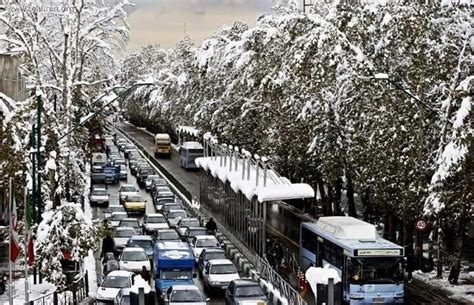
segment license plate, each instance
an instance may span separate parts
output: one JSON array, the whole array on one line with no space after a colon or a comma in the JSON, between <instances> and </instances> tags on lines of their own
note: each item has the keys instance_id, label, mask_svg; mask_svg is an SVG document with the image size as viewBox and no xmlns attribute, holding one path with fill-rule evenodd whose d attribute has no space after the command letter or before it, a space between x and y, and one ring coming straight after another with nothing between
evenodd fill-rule
<instances>
[{"instance_id":1,"label":"license plate","mask_svg":"<svg viewBox=\"0 0 474 305\"><path fill-rule=\"evenodd\" d=\"M373 303L379 303L377 304L384 303L385 301L385 299L383 298L373 298Z\"/></svg>"}]
</instances>

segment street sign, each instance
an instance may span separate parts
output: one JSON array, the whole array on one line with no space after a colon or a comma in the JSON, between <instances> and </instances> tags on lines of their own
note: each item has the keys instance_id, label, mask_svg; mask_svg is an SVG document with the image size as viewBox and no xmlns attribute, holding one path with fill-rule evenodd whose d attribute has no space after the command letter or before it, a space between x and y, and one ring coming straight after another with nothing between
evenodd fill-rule
<instances>
[{"instance_id":1,"label":"street sign","mask_svg":"<svg viewBox=\"0 0 474 305\"><path fill-rule=\"evenodd\" d=\"M417 230L422 231L426 229L427 227L427 222L424 220L420 219L416 222L415 226Z\"/></svg>"}]
</instances>

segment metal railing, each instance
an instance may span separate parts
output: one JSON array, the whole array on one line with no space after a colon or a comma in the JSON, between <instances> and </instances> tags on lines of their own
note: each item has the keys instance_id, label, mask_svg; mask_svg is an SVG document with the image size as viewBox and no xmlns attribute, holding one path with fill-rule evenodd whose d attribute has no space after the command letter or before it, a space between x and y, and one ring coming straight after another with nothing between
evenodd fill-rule
<instances>
[{"instance_id":1,"label":"metal railing","mask_svg":"<svg viewBox=\"0 0 474 305\"><path fill-rule=\"evenodd\" d=\"M256 270L260 277L272 285L275 289L279 291L281 295L287 299L288 304L301 305L307 305L307 303L293 287L279 274L271 267L267 260L259 256L256 256L255 266Z\"/></svg>"},{"instance_id":2,"label":"metal railing","mask_svg":"<svg viewBox=\"0 0 474 305\"><path fill-rule=\"evenodd\" d=\"M86 270L79 278L73 281L73 283L60 290L56 290L48 294L38 298L34 300L29 301L28 305L76 305L87 297L89 292L88 281L88 274Z\"/></svg>"}]
</instances>

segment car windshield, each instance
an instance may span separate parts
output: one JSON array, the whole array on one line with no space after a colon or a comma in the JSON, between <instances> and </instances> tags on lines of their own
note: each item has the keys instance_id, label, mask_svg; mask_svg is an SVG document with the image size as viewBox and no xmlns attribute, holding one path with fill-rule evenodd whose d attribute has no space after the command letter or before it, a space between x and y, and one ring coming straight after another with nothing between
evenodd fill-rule
<instances>
[{"instance_id":1,"label":"car windshield","mask_svg":"<svg viewBox=\"0 0 474 305\"><path fill-rule=\"evenodd\" d=\"M163 216L151 216L153 217L148 217L146 222L149 223L166 223L166 218Z\"/></svg>"},{"instance_id":2,"label":"car windshield","mask_svg":"<svg viewBox=\"0 0 474 305\"><path fill-rule=\"evenodd\" d=\"M198 239L196 243L196 247L219 247L219 244L217 240L213 238L211 239Z\"/></svg>"},{"instance_id":3,"label":"car windshield","mask_svg":"<svg viewBox=\"0 0 474 305\"><path fill-rule=\"evenodd\" d=\"M179 238L178 234L174 231L167 231L165 232L159 232L158 235L158 239L161 240L174 240Z\"/></svg>"},{"instance_id":4,"label":"car windshield","mask_svg":"<svg viewBox=\"0 0 474 305\"><path fill-rule=\"evenodd\" d=\"M235 296L240 297L251 297L264 296L264 294L260 286L256 285L248 285L250 286L246 286L236 287L235 294Z\"/></svg>"},{"instance_id":5,"label":"car windshield","mask_svg":"<svg viewBox=\"0 0 474 305\"><path fill-rule=\"evenodd\" d=\"M127 214L123 213L125 214L112 214L110 218L109 219L109 220L116 221L123 219L127 217Z\"/></svg>"},{"instance_id":6,"label":"car windshield","mask_svg":"<svg viewBox=\"0 0 474 305\"><path fill-rule=\"evenodd\" d=\"M122 186L120 190L120 192L135 192L137 191L135 187L133 186Z\"/></svg>"},{"instance_id":7,"label":"car windshield","mask_svg":"<svg viewBox=\"0 0 474 305\"><path fill-rule=\"evenodd\" d=\"M174 199L172 198L163 198L165 199L161 199L157 201L157 205L158 204L173 203L174 201Z\"/></svg>"},{"instance_id":8,"label":"car windshield","mask_svg":"<svg viewBox=\"0 0 474 305\"><path fill-rule=\"evenodd\" d=\"M150 182L153 180L160 178L159 177L155 175L149 175L146 180Z\"/></svg>"},{"instance_id":9,"label":"car windshield","mask_svg":"<svg viewBox=\"0 0 474 305\"><path fill-rule=\"evenodd\" d=\"M400 266L401 258L389 257L380 257L378 258L364 258L352 259L350 268L351 282L359 284L394 283L399 283L402 279L402 274Z\"/></svg>"},{"instance_id":10,"label":"car windshield","mask_svg":"<svg viewBox=\"0 0 474 305\"><path fill-rule=\"evenodd\" d=\"M99 196L107 196L107 191L104 189L97 189L93 191L92 195Z\"/></svg>"},{"instance_id":11,"label":"car windshield","mask_svg":"<svg viewBox=\"0 0 474 305\"><path fill-rule=\"evenodd\" d=\"M161 185L159 186L167 185L167 184L166 180L162 179L156 179L158 180L154 180L153 183L156 185Z\"/></svg>"},{"instance_id":12,"label":"car windshield","mask_svg":"<svg viewBox=\"0 0 474 305\"><path fill-rule=\"evenodd\" d=\"M126 200L130 202L137 202L142 201L142 200L141 196L127 196Z\"/></svg>"},{"instance_id":13,"label":"car windshield","mask_svg":"<svg viewBox=\"0 0 474 305\"><path fill-rule=\"evenodd\" d=\"M120 225L122 227L135 227L133 228L139 227L139 225L137 221L138 220L121 220Z\"/></svg>"},{"instance_id":14,"label":"car windshield","mask_svg":"<svg viewBox=\"0 0 474 305\"><path fill-rule=\"evenodd\" d=\"M104 280L101 286L101 287L108 288L127 288L131 287L130 282L128 277L118 276L107 276Z\"/></svg>"},{"instance_id":15,"label":"car windshield","mask_svg":"<svg viewBox=\"0 0 474 305\"><path fill-rule=\"evenodd\" d=\"M233 274L237 273L237 271L233 264L229 264L221 265L213 265L210 271L211 274Z\"/></svg>"},{"instance_id":16,"label":"car windshield","mask_svg":"<svg viewBox=\"0 0 474 305\"><path fill-rule=\"evenodd\" d=\"M138 246L144 249L150 249L154 246L153 245L152 241L148 240L132 240L129 245L133 247L134 246Z\"/></svg>"},{"instance_id":17,"label":"car windshield","mask_svg":"<svg viewBox=\"0 0 474 305\"><path fill-rule=\"evenodd\" d=\"M117 237L130 237L137 234L136 233L135 230L131 229L128 229L124 230L117 230L114 235Z\"/></svg>"},{"instance_id":18,"label":"car windshield","mask_svg":"<svg viewBox=\"0 0 474 305\"><path fill-rule=\"evenodd\" d=\"M180 227L199 227L200 225L199 221L196 219L182 219L180 223Z\"/></svg>"},{"instance_id":19,"label":"car windshield","mask_svg":"<svg viewBox=\"0 0 474 305\"><path fill-rule=\"evenodd\" d=\"M210 253L205 253L205 256L202 258L206 261L208 261L214 259L225 259L225 253L223 252L208 252Z\"/></svg>"},{"instance_id":20,"label":"car windshield","mask_svg":"<svg viewBox=\"0 0 474 305\"><path fill-rule=\"evenodd\" d=\"M171 296L170 299L171 302L203 302L204 298L200 291L196 290L179 290L177 291L173 291Z\"/></svg>"},{"instance_id":21,"label":"car windshield","mask_svg":"<svg viewBox=\"0 0 474 305\"><path fill-rule=\"evenodd\" d=\"M184 218L187 216L186 212L184 211L172 211L168 213L168 218L171 219L179 217Z\"/></svg>"},{"instance_id":22,"label":"car windshield","mask_svg":"<svg viewBox=\"0 0 474 305\"><path fill-rule=\"evenodd\" d=\"M191 279L191 272L187 271L188 270L170 269L166 269L161 272L161 279L166 280L178 279L183 280Z\"/></svg>"},{"instance_id":23,"label":"car windshield","mask_svg":"<svg viewBox=\"0 0 474 305\"><path fill-rule=\"evenodd\" d=\"M180 209L181 207L180 205L176 204L172 204L170 205L166 205L164 206L164 210L168 211L171 210L176 209Z\"/></svg>"},{"instance_id":24,"label":"car windshield","mask_svg":"<svg viewBox=\"0 0 474 305\"><path fill-rule=\"evenodd\" d=\"M122 256L121 260L124 261L144 261L148 260L148 259L144 251L127 251L123 253Z\"/></svg>"}]
</instances>

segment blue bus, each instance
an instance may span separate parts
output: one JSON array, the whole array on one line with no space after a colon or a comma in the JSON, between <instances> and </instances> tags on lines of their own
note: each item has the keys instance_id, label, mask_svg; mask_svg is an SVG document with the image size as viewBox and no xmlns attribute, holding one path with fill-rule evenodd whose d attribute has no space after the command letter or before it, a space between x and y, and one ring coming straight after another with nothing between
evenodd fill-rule
<instances>
[{"instance_id":1,"label":"blue bus","mask_svg":"<svg viewBox=\"0 0 474 305\"><path fill-rule=\"evenodd\" d=\"M351 217L337 216L319 218L316 223L302 223L300 227L300 264L304 271L311 266L323 267L327 265L336 270L341 278L342 290L342 300L350 304L403 304L404 300L403 265L404 251L403 247L384 239L377 235L376 229L373 225Z\"/></svg>"},{"instance_id":2,"label":"blue bus","mask_svg":"<svg viewBox=\"0 0 474 305\"><path fill-rule=\"evenodd\" d=\"M180 166L186 169L194 169L198 168L196 164L195 163L195 159L201 157L203 157L204 153L204 149L202 145L198 142L190 141L192 142L183 142L180 146L179 150L180 158Z\"/></svg>"}]
</instances>

